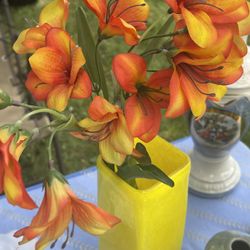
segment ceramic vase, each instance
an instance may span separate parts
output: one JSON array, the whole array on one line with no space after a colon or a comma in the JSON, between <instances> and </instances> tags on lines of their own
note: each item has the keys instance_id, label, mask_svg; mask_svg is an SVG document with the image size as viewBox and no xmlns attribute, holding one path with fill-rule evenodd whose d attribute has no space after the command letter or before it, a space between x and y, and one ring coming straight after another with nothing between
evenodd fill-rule
<instances>
[{"instance_id":1,"label":"ceramic vase","mask_svg":"<svg viewBox=\"0 0 250 250\"><path fill-rule=\"evenodd\" d=\"M97 162L98 170L98 200L99 206L120 218L122 222L104 235L100 237L99 250L168 250L179 250L181 249L184 232L187 206L188 190L188 180L190 169L190 161L188 156L161 138L157 137L149 143L145 144L153 163L162 170L174 180L175 186L172 188L162 183L156 181L143 179L136 179L138 190L132 187L121 179L111 170L107 167L100 157Z\"/></svg>"}]
</instances>

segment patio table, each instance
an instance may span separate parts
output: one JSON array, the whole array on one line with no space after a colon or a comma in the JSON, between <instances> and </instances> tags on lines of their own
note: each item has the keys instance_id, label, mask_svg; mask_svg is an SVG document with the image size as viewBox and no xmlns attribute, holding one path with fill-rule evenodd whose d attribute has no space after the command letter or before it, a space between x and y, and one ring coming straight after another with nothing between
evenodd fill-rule
<instances>
[{"instance_id":1,"label":"patio table","mask_svg":"<svg viewBox=\"0 0 250 250\"><path fill-rule=\"evenodd\" d=\"M187 218L184 241L182 250L203 250L207 242L212 236L218 232L226 230L232 230L241 231L250 234L250 150L241 141L232 150L232 155L238 162L242 171L242 176L239 184L233 191L222 198L212 199L202 198L189 194ZM8 204L4 196L0 197L0 250L11 250L22 249L30 250L34 249L34 241L25 246L16 248L18 240L10 237L16 230L29 224L36 211L29 211L14 207ZM97 172L95 167L94 167L66 176L72 188L79 197L90 202L96 202L97 194ZM67 249L90 250L98 250L98 238L90 235L76 228L74 237L68 242ZM190 153L193 147L192 141L189 137L173 142L176 146L187 153ZM30 194L39 205L43 196L42 185L37 185L28 189ZM61 249L62 242L66 239L64 234L57 243L54 249Z\"/></svg>"}]
</instances>

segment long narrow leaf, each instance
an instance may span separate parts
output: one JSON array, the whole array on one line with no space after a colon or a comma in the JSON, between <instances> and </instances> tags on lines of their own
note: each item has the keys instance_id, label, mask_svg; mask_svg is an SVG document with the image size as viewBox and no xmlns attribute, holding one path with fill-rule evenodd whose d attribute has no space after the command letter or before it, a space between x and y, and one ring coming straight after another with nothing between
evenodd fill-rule
<instances>
[{"instance_id":1,"label":"long narrow leaf","mask_svg":"<svg viewBox=\"0 0 250 250\"><path fill-rule=\"evenodd\" d=\"M169 177L162 171L154 165L153 164L147 165L141 165L137 164L135 165L127 165L119 168L117 175L121 177L123 180L128 181L137 178L139 178L154 179L164 183L165 184L173 188L174 184L173 180Z\"/></svg>"},{"instance_id":2,"label":"long narrow leaf","mask_svg":"<svg viewBox=\"0 0 250 250\"><path fill-rule=\"evenodd\" d=\"M77 20L78 38L78 42L82 49L87 60L86 63L86 68L90 76L91 80L101 86L102 91L103 89L103 94L106 99L108 99L108 91L106 85L105 75L101 61L101 59L100 55L96 49L96 44L91 31L84 9L80 7L77 12ZM97 53L96 57L95 53Z\"/></svg>"}]
</instances>

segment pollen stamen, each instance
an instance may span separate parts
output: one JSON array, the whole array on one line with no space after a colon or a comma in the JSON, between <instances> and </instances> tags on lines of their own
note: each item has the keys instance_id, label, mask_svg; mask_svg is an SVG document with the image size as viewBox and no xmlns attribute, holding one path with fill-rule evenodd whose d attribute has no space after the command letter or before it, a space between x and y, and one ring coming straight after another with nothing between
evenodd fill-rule
<instances>
[{"instance_id":1,"label":"pollen stamen","mask_svg":"<svg viewBox=\"0 0 250 250\"><path fill-rule=\"evenodd\" d=\"M187 71L189 70L185 70L185 66L183 69L183 66L180 65L181 69L185 72L185 74L191 81L193 85L197 90L199 92L204 95L212 97L215 97L216 96L215 93L207 93L200 89L192 75Z\"/></svg>"},{"instance_id":2,"label":"pollen stamen","mask_svg":"<svg viewBox=\"0 0 250 250\"><path fill-rule=\"evenodd\" d=\"M69 229L67 226L67 235L65 240L61 247L61 249L64 249L66 246L69 240Z\"/></svg>"},{"instance_id":3,"label":"pollen stamen","mask_svg":"<svg viewBox=\"0 0 250 250\"><path fill-rule=\"evenodd\" d=\"M142 7L146 6L146 3L142 3L142 4L133 5L128 7L119 13L116 17L120 17L122 15L126 12L130 10L131 9L138 7Z\"/></svg>"},{"instance_id":4,"label":"pollen stamen","mask_svg":"<svg viewBox=\"0 0 250 250\"><path fill-rule=\"evenodd\" d=\"M216 9L220 11L220 12L224 12L224 10L223 9L216 6L215 5L204 2L196 2L194 3L186 4L185 7L190 7L198 5L203 5L211 7Z\"/></svg>"},{"instance_id":5,"label":"pollen stamen","mask_svg":"<svg viewBox=\"0 0 250 250\"><path fill-rule=\"evenodd\" d=\"M70 236L72 238L74 234L75 226L75 222L72 223L72 228Z\"/></svg>"},{"instance_id":6,"label":"pollen stamen","mask_svg":"<svg viewBox=\"0 0 250 250\"><path fill-rule=\"evenodd\" d=\"M53 249L55 246L58 240L56 240L51 244L50 248Z\"/></svg>"}]
</instances>

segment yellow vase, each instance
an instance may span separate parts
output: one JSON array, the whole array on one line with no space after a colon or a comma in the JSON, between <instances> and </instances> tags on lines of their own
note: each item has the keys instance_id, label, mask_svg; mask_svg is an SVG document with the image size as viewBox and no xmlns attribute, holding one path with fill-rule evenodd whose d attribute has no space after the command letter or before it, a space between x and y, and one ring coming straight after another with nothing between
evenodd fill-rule
<instances>
[{"instance_id":1,"label":"yellow vase","mask_svg":"<svg viewBox=\"0 0 250 250\"><path fill-rule=\"evenodd\" d=\"M174 189L162 183L152 180L138 179L137 183L139 190L135 189L118 177L115 173L111 171L99 157L97 164L99 169L98 174L98 202L100 207L120 218L123 221L104 235L100 237L99 250L180 250L182 245L185 223L187 205L188 187L188 178L190 170L190 161L188 156L175 147L158 136L152 142L143 145L145 145L151 157L153 163L160 168L174 180L175 184Z\"/></svg>"}]
</instances>

